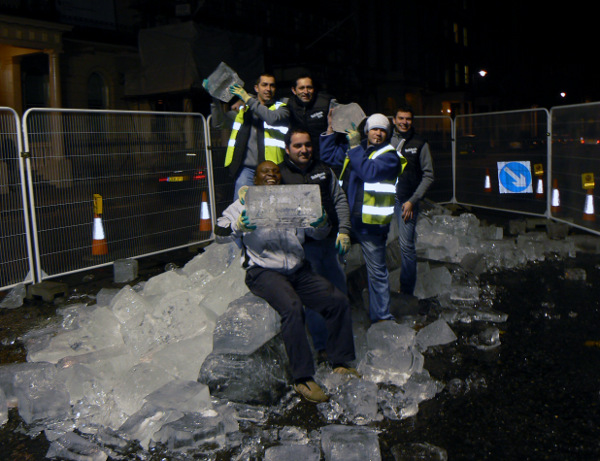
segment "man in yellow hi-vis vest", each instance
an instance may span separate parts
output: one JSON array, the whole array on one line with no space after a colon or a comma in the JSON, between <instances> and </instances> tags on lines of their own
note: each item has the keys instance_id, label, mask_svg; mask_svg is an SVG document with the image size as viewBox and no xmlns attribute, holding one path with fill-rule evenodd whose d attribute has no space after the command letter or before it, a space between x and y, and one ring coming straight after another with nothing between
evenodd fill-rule
<instances>
[{"instance_id":1,"label":"man in yellow hi-vis vest","mask_svg":"<svg viewBox=\"0 0 600 461\"><path fill-rule=\"evenodd\" d=\"M389 144L390 122L384 114L373 114L366 121L364 132L368 138L361 141L360 133L356 129L348 130L345 138L340 138L329 126L328 131L321 136L321 160L333 167L342 167L340 178L349 203L351 218L351 238L361 246L367 269L369 292L369 309L371 321L392 320L393 316L390 312L390 295L389 278L386 262L386 245L390 222L394 214L395 186L398 177L406 164L406 159Z\"/></svg>"},{"instance_id":2,"label":"man in yellow hi-vis vest","mask_svg":"<svg viewBox=\"0 0 600 461\"><path fill-rule=\"evenodd\" d=\"M285 150L284 137L289 125L289 109L285 103L274 100L276 87L275 78L269 74L261 74L254 87L257 96L251 96L239 85L230 86L230 92L240 98L244 104L235 117L226 153L225 165L229 170L231 176L235 178L234 195L235 200L240 188L245 185L249 186L253 184L256 166L265 160L272 161L277 164L283 161Z\"/></svg>"}]
</instances>

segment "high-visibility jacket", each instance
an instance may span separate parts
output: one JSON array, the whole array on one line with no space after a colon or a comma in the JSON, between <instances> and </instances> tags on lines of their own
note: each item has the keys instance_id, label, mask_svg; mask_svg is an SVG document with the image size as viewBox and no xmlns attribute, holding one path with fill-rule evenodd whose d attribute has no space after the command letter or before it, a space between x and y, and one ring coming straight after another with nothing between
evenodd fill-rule
<instances>
[{"instance_id":1,"label":"high-visibility jacket","mask_svg":"<svg viewBox=\"0 0 600 461\"><path fill-rule=\"evenodd\" d=\"M374 224L385 225L391 222L394 212L394 208L396 188L396 184L398 177L403 171L408 161L388 143L386 146L372 152L368 158L373 160L379 156L388 152L393 152L400 157L400 170L396 177L376 182L364 182L364 187L362 209L362 222L366 224ZM344 165L340 177L341 179L349 162L349 158L345 158Z\"/></svg>"},{"instance_id":2,"label":"high-visibility jacket","mask_svg":"<svg viewBox=\"0 0 600 461\"><path fill-rule=\"evenodd\" d=\"M264 160L268 160L278 164L283 161L285 153L285 146L284 137L288 130L288 126L273 126L269 125L264 121ZM226 153L225 162L225 167L229 166L233 160L237 137L244 122L244 115L247 110L247 106L244 106L237 114L234 122ZM269 107L269 110L276 110L285 103L277 102Z\"/></svg>"}]
</instances>

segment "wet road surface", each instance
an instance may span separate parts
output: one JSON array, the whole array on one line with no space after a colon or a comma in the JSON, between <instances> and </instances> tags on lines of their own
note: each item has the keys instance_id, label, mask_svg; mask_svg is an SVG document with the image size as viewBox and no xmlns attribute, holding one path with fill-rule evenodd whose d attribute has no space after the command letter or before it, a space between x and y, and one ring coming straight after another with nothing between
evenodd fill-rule
<instances>
[{"instance_id":1,"label":"wet road surface","mask_svg":"<svg viewBox=\"0 0 600 461\"><path fill-rule=\"evenodd\" d=\"M445 449L450 460L600 460L600 282L600 254L579 254L576 258L530 264L526 268L484 274L480 278L480 286L496 286L492 309L508 314L508 321L496 325L501 331L501 345L495 349L479 350L469 344L471 338L488 325L480 323L450 325L459 338L455 344L433 348L425 352L425 367L436 378L445 383L447 387L433 399L421 403L417 415L401 421L385 421L370 425L380 430L379 440L383 460L393 460L392 447L413 442L428 443ZM21 309L0 311L0 361L6 363L26 360L19 336L33 326L42 324L54 315L56 305L36 300L27 302ZM49 444L43 435L33 438L26 436L27 429L13 408L8 422L0 431L0 451L3 460L44 460ZM327 424L314 405L302 402L287 414L270 421L270 425L294 425L312 430ZM81 283L82 275L71 276L69 298L83 299L103 287L117 287L112 282L112 268L95 270L92 280ZM147 279L163 271L166 263L173 261L181 265L194 256L183 252L176 255L164 255L140 263L140 279ZM171 460L159 452L142 459L132 452L126 459ZM436 302L420 301L433 319L436 314ZM575 269L585 269L585 280L571 276ZM222 452L217 459L231 459L234 453Z\"/></svg>"}]
</instances>

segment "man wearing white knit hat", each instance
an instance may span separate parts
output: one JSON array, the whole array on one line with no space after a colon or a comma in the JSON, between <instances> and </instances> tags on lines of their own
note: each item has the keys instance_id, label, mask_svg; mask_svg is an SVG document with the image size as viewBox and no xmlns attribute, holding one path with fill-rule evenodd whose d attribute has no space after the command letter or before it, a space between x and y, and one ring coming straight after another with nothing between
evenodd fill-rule
<instances>
[{"instance_id":1,"label":"man wearing white knit hat","mask_svg":"<svg viewBox=\"0 0 600 461\"><path fill-rule=\"evenodd\" d=\"M352 228L351 237L354 241L360 243L367 266L369 293L369 310L371 321L391 320L389 278L385 258L387 237L391 220L394 214L395 186L398 177L406 164L406 159L389 144L390 122L384 114L372 114L366 121L365 128L366 139L362 140L359 131L355 129L348 130L343 140L333 132L330 121L328 131L321 136L321 159L333 167L341 167L340 181L349 201Z\"/></svg>"}]
</instances>

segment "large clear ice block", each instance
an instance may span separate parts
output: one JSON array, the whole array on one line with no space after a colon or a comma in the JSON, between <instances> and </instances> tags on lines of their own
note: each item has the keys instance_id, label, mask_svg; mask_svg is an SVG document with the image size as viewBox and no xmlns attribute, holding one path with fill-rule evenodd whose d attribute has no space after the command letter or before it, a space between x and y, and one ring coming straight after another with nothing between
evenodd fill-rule
<instances>
[{"instance_id":1,"label":"large clear ice block","mask_svg":"<svg viewBox=\"0 0 600 461\"><path fill-rule=\"evenodd\" d=\"M308 185L287 185L265 186L252 186L248 188L245 199L247 213L250 223L258 227L295 228L307 228L321 217L323 213L319 186L314 184Z\"/></svg>"},{"instance_id":2,"label":"large clear ice block","mask_svg":"<svg viewBox=\"0 0 600 461\"><path fill-rule=\"evenodd\" d=\"M353 129L357 129L362 121L367 117L361 107L356 103L351 103L349 104L340 104L335 107L332 114L332 129L336 132L344 133L348 130Z\"/></svg>"},{"instance_id":3,"label":"large clear ice block","mask_svg":"<svg viewBox=\"0 0 600 461\"><path fill-rule=\"evenodd\" d=\"M211 96L224 102L229 102L233 96L229 91L229 87L235 84L238 84L243 87L245 82L238 76L236 72L223 62L222 61L207 79L206 89Z\"/></svg>"}]
</instances>

